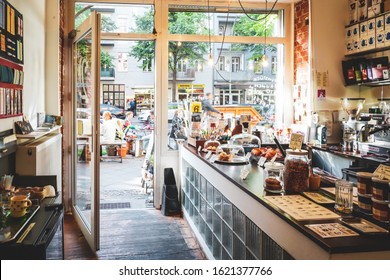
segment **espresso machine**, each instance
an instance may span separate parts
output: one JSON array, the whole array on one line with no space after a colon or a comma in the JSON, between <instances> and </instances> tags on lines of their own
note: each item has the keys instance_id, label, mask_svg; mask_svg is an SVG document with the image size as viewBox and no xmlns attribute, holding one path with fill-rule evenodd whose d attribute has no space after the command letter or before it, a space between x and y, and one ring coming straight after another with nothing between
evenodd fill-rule
<instances>
[{"instance_id":1,"label":"espresso machine","mask_svg":"<svg viewBox=\"0 0 390 280\"><path fill-rule=\"evenodd\" d=\"M379 161L383 161L390 162L390 102L389 104L390 99L385 99L381 98L383 99L378 99L379 105L380 110L375 112L370 108L368 114L361 114L360 119L369 119L369 124L362 128L361 133L366 136L368 141L362 141L365 137L359 137L361 141L359 144L360 149L362 154L366 156Z\"/></svg>"},{"instance_id":2,"label":"espresso machine","mask_svg":"<svg viewBox=\"0 0 390 280\"><path fill-rule=\"evenodd\" d=\"M348 115L348 120L342 122L342 129L343 133L342 137L343 141L343 151L354 152L358 151L358 140L359 134L363 126L364 126L368 123L365 121L360 121L357 119L362 108L365 102L365 98L341 98L341 103L344 110Z\"/></svg>"}]
</instances>

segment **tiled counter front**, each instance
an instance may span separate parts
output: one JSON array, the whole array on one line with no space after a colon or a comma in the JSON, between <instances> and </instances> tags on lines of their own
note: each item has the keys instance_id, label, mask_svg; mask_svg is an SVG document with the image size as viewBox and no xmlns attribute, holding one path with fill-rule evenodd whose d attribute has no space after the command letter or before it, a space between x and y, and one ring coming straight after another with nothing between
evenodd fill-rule
<instances>
[{"instance_id":1,"label":"tiled counter front","mask_svg":"<svg viewBox=\"0 0 390 280\"><path fill-rule=\"evenodd\" d=\"M210 259L296 259L303 260L362 259L366 260L381 259L390 259L390 236L369 236L363 235L339 238L322 238L308 228L308 224L319 223L319 221L297 221L271 203L266 197L271 194L264 192L263 185L263 170L255 164L245 166L252 170L244 181L240 176L240 171L244 166L212 163L206 159L203 153L198 154L194 147L186 146L180 146L180 153L181 160L180 167L181 174L180 191L183 214L197 238L206 255ZM339 219L333 218L325 222L339 223Z\"/></svg>"},{"instance_id":2,"label":"tiled counter front","mask_svg":"<svg viewBox=\"0 0 390 280\"><path fill-rule=\"evenodd\" d=\"M187 218L191 220L193 224L209 250L208 255L216 259L231 260L231 259L244 260L269 259L291 259L292 257L285 251L246 216L234 205L198 171L192 166L187 161L183 160L183 175L181 195L182 208Z\"/></svg>"}]
</instances>

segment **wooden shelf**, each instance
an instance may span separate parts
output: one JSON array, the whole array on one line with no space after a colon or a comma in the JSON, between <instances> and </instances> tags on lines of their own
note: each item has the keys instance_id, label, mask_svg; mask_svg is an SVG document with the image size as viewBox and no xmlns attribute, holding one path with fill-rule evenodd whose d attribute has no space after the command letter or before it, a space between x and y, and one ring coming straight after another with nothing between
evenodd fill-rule
<instances>
[{"instance_id":1,"label":"wooden shelf","mask_svg":"<svg viewBox=\"0 0 390 280\"><path fill-rule=\"evenodd\" d=\"M364 56L370 54L372 54L385 51L390 50L390 46L385 46L387 47L376 48L364 51L351 54L348 54L344 56L346 57L357 57Z\"/></svg>"}]
</instances>

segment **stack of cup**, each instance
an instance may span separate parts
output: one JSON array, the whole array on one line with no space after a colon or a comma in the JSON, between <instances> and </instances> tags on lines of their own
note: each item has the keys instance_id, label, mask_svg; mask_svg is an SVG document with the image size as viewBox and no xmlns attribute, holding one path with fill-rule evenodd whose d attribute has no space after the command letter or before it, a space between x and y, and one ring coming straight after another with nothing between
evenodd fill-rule
<instances>
[{"instance_id":1,"label":"stack of cup","mask_svg":"<svg viewBox=\"0 0 390 280\"><path fill-rule=\"evenodd\" d=\"M372 182L373 173L367 172L357 172L357 178L358 200L358 207L359 211L363 213L368 215L372 215L372 191L374 183Z\"/></svg>"},{"instance_id":2,"label":"stack of cup","mask_svg":"<svg viewBox=\"0 0 390 280\"><path fill-rule=\"evenodd\" d=\"M373 218L381 222L390 223L390 180L386 179L382 179L377 177L372 178L373 183L372 194L372 208Z\"/></svg>"}]
</instances>

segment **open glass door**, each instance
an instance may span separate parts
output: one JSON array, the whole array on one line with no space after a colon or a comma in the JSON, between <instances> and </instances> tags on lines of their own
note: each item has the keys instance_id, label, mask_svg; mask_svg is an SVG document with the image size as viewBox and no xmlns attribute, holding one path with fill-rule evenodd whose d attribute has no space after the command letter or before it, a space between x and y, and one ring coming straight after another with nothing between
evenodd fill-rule
<instances>
[{"instance_id":1,"label":"open glass door","mask_svg":"<svg viewBox=\"0 0 390 280\"><path fill-rule=\"evenodd\" d=\"M77 28L77 34L73 42L73 126L73 134L72 165L73 169L72 196L72 209L76 220L80 228L92 250L95 251L99 249L99 198L100 185L99 178L99 172L100 153L99 144L100 140L98 136L100 132L99 126L100 122L100 54L100 15L94 12Z\"/></svg>"}]
</instances>

